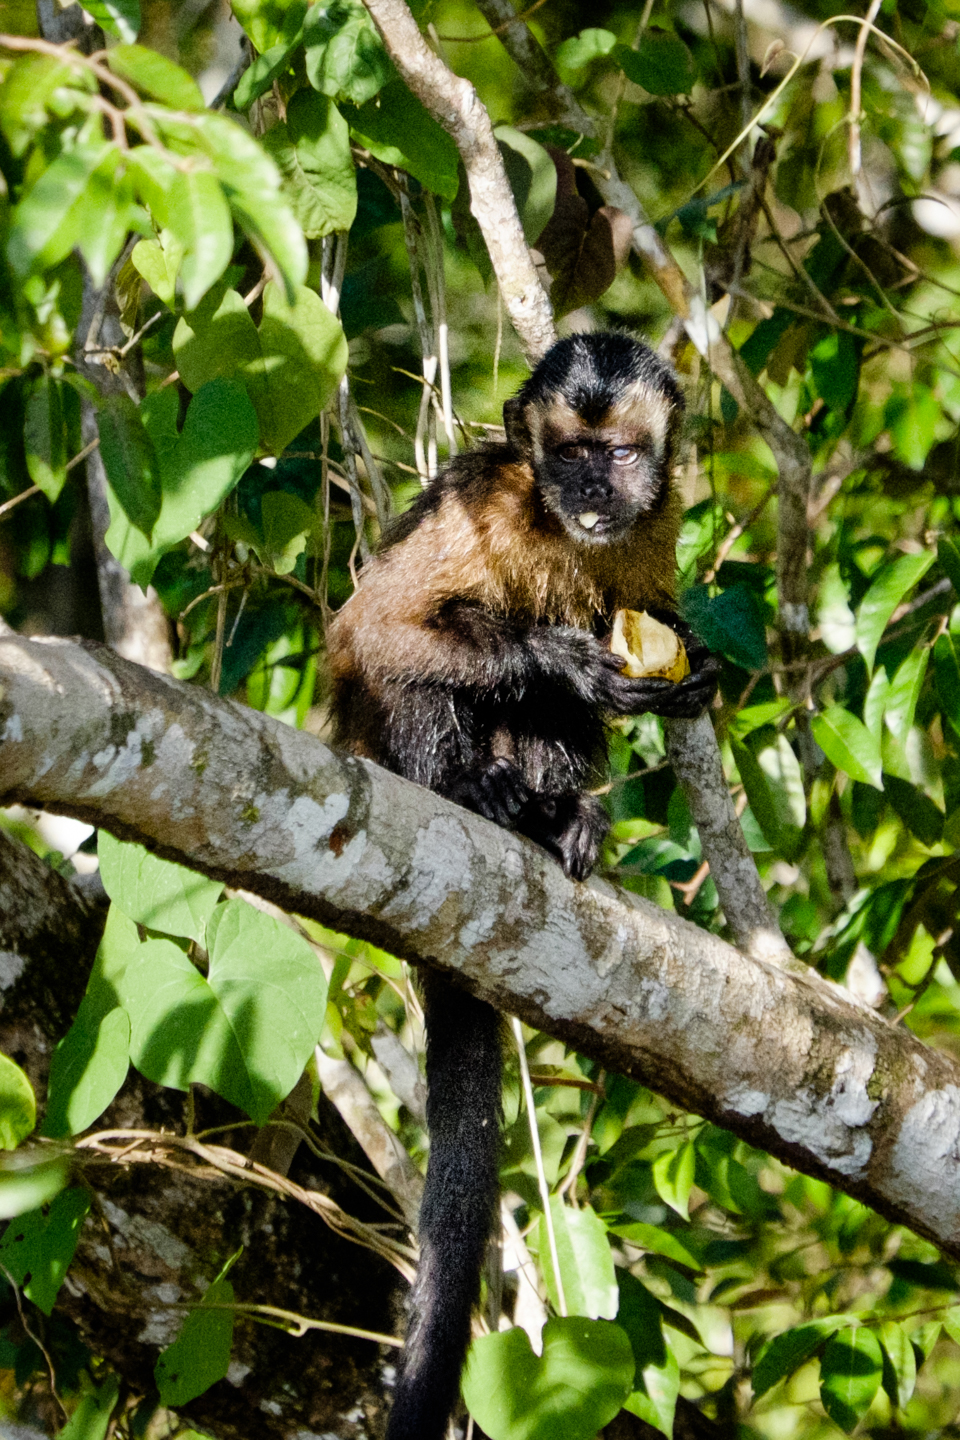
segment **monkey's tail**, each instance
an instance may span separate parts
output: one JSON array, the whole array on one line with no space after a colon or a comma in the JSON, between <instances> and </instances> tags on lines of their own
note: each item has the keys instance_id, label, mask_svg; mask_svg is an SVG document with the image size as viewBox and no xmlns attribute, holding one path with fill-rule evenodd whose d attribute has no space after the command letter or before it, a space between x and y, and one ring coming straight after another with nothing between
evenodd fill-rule
<instances>
[{"instance_id":1,"label":"monkey's tail","mask_svg":"<svg viewBox=\"0 0 960 1440\"><path fill-rule=\"evenodd\" d=\"M479 1298L481 1270L497 1207L499 1134L502 1060L499 1017L496 1010L432 972L422 976L427 1032L427 1115L430 1138L430 1154L419 1225L420 1262L411 1295L408 1332L387 1433L388 1440L442 1440L459 1392L460 1375L470 1336L471 1313Z\"/></svg>"}]
</instances>

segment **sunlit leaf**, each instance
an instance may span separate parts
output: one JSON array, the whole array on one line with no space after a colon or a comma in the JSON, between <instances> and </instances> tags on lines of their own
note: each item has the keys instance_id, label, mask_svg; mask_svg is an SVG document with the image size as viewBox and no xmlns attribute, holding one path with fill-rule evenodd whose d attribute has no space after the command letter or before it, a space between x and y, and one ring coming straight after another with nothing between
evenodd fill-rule
<instances>
[{"instance_id":1,"label":"sunlit leaf","mask_svg":"<svg viewBox=\"0 0 960 1440\"><path fill-rule=\"evenodd\" d=\"M813 717L811 724L814 739L837 769L864 783L882 789L882 765L879 743L862 722L841 706L835 705Z\"/></svg>"},{"instance_id":2,"label":"sunlit leaf","mask_svg":"<svg viewBox=\"0 0 960 1440\"><path fill-rule=\"evenodd\" d=\"M0 1054L0 1148L7 1151L14 1150L32 1131L36 1123L36 1099L28 1077L18 1065L6 1055Z\"/></svg>"},{"instance_id":3,"label":"sunlit leaf","mask_svg":"<svg viewBox=\"0 0 960 1440\"><path fill-rule=\"evenodd\" d=\"M313 6L308 13L303 32L307 76L313 88L334 99L348 100L361 107L395 77L396 72L378 32L364 6L357 0L334 0L331 4Z\"/></svg>"},{"instance_id":4,"label":"sunlit leaf","mask_svg":"<svg viewBox=\"0 0 960 1440\"><path fill-rule=\"evenodd\" d=\"M661 1152L654 1161L652 1167L653 1182L661 1199L685 1219L689 1218L688 1208L689 1196L694 1180L695 1168L695 1150L692 1141L684 1141L674 1149Z\"/></svg>"},{"instance_id":5,"label":"sunlit leaf","mask_svg":"<svg viewBox=\"0 0 960 1440\"><path fill-rule=\"evenodd\" d=\"M106 58L111 70L131 84L142 94L179 110L203 110L204 102L199 86L186 70L155 50L137 44L120 44L109 49Z\"/></svg>"},{"instance_id":6,"label":"sunlit leaf","mask_svg":"<svg viewBox=\"0 0 960 1440\"><path fill-rule=\"evenodd\" d=\"M129 1064L130 1022L125 1010L117 1007L102 1015L96 999L85 998L70 1029L57 1046L52 1056L48 1092L47 1110L41 1133L54 1139L80 1133L100 1117L119 1091L127 1075Z\"/></svg>"},{"instance_id":7,"label":"sunlit leaf","mask_svg":"<svg viewBox=\"0 0 960 1440\"><path fill-rule=\"evenodd\" d=\"M755 1396L759 1398L777 1383L795 1372L846 1322L843 1317L833 1316L803 1324L774 1337L763 1349L754 1364L752 1374L752 1385Z\"/></svg>"},{"instance_id":8,"label":"sunlit leaf","mask_svg":"<svg viewBox=\"0 0 960 1440\"><path fill-rule=\"evenodd\" d=\"M822 1403L830 1418L846 1432L850 1434L870 1406L882 1380L883 1364L879 1341L873 1330L861 1326L843 1329L832 1337L822 1354L820 1392Z\"/></svg>"},{"instance_id":9,"label":"sunlit leaf","mask_svg":"<svg viewBox=\"0 0 960 1440\"><path fill-rule=\"evenodd\" d=\"M627 1334L612 1322L571 1317L549 1319L543 1330L543 1356L535 1356L525 1331L519 1328L482 1336L471 1345L461 1386L470 1413L491 1440L589 1440L616 1415L631 1391L636 1367Z\"/></svg>"},{"instance_id":10,"label":"sunlit leaf","mask_svg":"<svg viewBox=\"0 0 960 1440\"><path fill-rule=\"evenodd\" d=\"M614 1319L617 1313L618 1293L613 1261L605 1227L590 1205L578 1210L564 1204L560 1197L551 1196L550 1208L567 1313L597 1318ZM555 1309L561 1309L545 1217L541 1216L539 1231L540 1264L547 1290Z\"/></svg>"},{"instance_id":11,"label":"sunlit leaf","mask_svg":"<svg viewBox=\"0 0 960 1440\"><path fill-rule=\"evenodd\" d=\"M860 605L856 623L857 644L866 662L868 670L872 671L876 651L884 631L894 611L907 594L926 572L936 557L931 551L902 556L891 564L883 566Z\"/></svg>"}]
</instances>

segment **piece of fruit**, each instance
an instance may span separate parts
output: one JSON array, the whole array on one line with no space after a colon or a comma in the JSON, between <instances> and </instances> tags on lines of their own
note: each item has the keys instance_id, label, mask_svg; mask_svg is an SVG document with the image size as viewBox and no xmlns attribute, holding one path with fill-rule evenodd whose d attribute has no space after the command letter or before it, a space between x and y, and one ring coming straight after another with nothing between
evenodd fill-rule
<instances>
[{"instance_id":1,"label":"piece of fruit","mask_svg":"<svg viewBox=\"0 0 960 1440\"><path fill-rule=\"evenodd\" d=\"M624 673L631 678L661 678L677 683L691 672L684 644L673 630L644 612L626 609L616 611L610 642L611 652L625 659Z\"/></svg>"}]
</instances>

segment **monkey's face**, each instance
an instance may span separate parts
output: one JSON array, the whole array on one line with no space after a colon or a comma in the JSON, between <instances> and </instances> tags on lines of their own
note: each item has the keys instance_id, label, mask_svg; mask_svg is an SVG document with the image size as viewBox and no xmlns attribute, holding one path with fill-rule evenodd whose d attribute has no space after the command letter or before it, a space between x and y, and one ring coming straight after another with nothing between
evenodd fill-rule
<instances>
[{"instance_id":1,"label":"monkey's face","mask_svg":"<svg viewBox=\"0 0 960 1440\"><path fill-rule=\"evenodd\" d=\"M669 492L672 438L666 406L646 406L642 415L635 408L614 406L592 426L563 401L556 401L538 415L529 418L533 468L545 504L572 539L588 547L620 541L664 504Z\"/></svg>"}]
</instances>

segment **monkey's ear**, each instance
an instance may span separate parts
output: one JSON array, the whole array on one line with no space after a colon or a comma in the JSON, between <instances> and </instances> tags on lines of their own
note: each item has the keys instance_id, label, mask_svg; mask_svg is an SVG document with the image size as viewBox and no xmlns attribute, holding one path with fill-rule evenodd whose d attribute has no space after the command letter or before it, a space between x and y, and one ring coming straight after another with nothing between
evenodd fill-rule
<instances>
[{"instance_id":1,"label":"monkey's ear","mask_svg":"<svg viewBox=\"0 0 960 1440\"><path fill-rule=\"evenodd\" d=\"M524 407L518 395L505 401L503 408L503 417L507 443L520 454L526 455L532 446L524 412Z\"/></svg>"}]
</instances>

